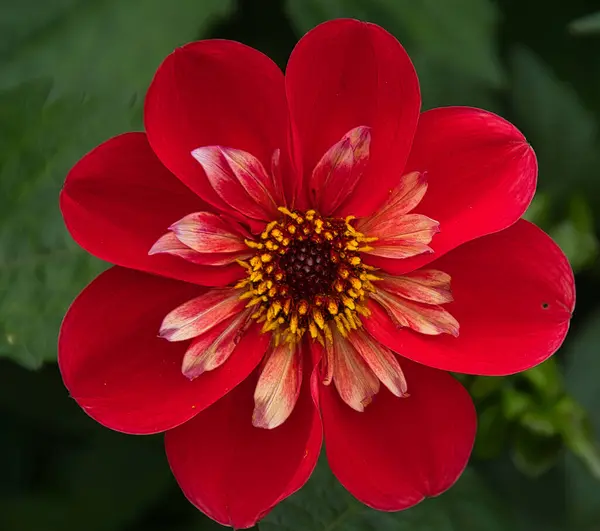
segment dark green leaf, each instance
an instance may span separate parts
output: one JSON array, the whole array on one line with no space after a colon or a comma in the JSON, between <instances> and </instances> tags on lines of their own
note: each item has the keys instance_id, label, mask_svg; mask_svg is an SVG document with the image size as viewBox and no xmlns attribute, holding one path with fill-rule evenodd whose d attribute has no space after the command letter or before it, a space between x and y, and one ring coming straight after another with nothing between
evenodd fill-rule
<instances>
[{"instance_id":1,"label":"dark green leaf","mask_svg":"<svg viewBox=\"0 0 600 531\"><path fill-rule=\"evenodd\" d=\"M503 75L493 44L497 19L497 12L493 3L488 0L447 0L443 2L435 0L373 0L369 2L354 0L287 0L288 13L300 35L324 20L340 17L352 17L380 24L393 33L417 56L423 55L422 61L432 67L444 67L449 76L456 75L456 70L495 87L502 85ZM445 81L452 83L452 79L448 76Z\"/></svg>"},{"instance_id":2,"label":"dark green leaf","mask_svg":"<svg viewBox=\"0 0 600 531\"><path fill-rule=\"evenodd\" d=\"M598 385L598 374L600 374L600 358L598 345L600 345L600 313L596 313L587 320L584 328L580 330L568 347L565 352L566 364L566 385L572 396L590 413L591 429L592 433L587 436L586 451L598 452L597 447L593 443L590 449L591 434L597 442L600 438L600 385ZM566 462L569 486L568 497L568 505L572 524L582 529L591 530L600 522L600 481L594 478L583 462L577 460L574 456L568 455Z\"/></svg>"},{"instance_id":3,"label":"dark green leaf","mask_svg":"<svg viewBox=\"0 0 600 531\"><path fill-rule=\"evenodd\" d=\"M345 491L330 472L323 458L308 484L299 492L281 504L260 523L261 531L434 531L482 531L514 531L521 529L508 508L504 506L486 486L482 479L472 470L467 470L455 486L437 498L426 500L415 507L399 513L385 513L372 510L361 504Z\"/></svg>"},{"instance_id":4,"label":"dark green leaf","mask_svg":"<svg viewBox=\"0 0 600 531\"><path fill-rule=\"evenodd\" d=\"M573 34L582 35L600 33L600 12L596 12L580 18L573 21L569 24L569 29Z\"/></svg>"},{"instance_id":5,"label":"dark green leaf","mask_svg":"<svg viewBox=\"0 0 600 531\"><path fill-rule=\"evenodd\" d=\"M69 301L105 266L79 249L67 234L58 209L58 192L68 170L79 158L96 145L120 132L140 128L144 92L157 66L177 45L196 38L206 31L210 22L230 9L231 0L177 0L167 3L160 0L134 0L60 1L25 0L0 6L1 28L10 27L0 38L0 54L5 53L0 68L0 83L5 89L0 94L0 288L0 355L8 356L31 368L39 367L43 361L56 359L56 334Z\"/></svg>"},{"instance_id":6,"label":"dark green leaf","mask_svg":"<svg viewBox=\"0 0 600 531\"><path fill-rule=\"evenodd\" d=\"M540 185L553 191L558 194L568 190L570 196L589 176L598 160L595 153L597 134L597 127L591 114L584 107L572 87L559 81L554 73L530 51L524 48L515 49L512 59L513 71L513 103L518 121L536 152L539 162Z\"/></svg>"}]
</instances>

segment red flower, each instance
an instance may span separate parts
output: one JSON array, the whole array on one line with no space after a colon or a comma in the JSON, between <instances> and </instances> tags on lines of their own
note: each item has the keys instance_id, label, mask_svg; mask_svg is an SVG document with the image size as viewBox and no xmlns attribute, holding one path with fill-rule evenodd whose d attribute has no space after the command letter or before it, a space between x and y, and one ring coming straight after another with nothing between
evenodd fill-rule
<instances>
[{"instance_id":1,"label":"red flower","mask_svg":"<svg viewBox=\"0 0 600 531\"><path fill-rule=\"evenodd\" d=\"M88 251L117 265L94 280L73 303L64 320L59 343L59 363L67 389L86 412L102 424L122 432L144 434L166 431L166 449L173 474L192 503L216 521L239 528L249 527L306 482L317 461L324 435L330 467L346 488L366 505L383 510L402 510L449 488L465 468L474 440L476 417L469 395L447 371L500 376L524 370L546 360L563 342L574 305L574 281L567 259L546 234L520 218L533 196L537 172L535 155L520 132L497 115L471 108L443 108L421 113L418 80L405 50L391 35L375 25L341 19L321 25L304 37L293 51L285 75L263 54L233 41L211 40L189 44L170 55L158 70L145 102L146 133L130 133L111 139L84 157L68 175L60 203L70 233Z\"/></svg>"}]
</instances>

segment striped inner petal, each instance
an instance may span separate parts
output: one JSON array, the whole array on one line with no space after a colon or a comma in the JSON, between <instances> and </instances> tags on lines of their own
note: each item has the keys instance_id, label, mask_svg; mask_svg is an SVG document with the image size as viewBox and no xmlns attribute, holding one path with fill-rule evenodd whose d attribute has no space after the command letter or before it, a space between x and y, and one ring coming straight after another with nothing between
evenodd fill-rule
<instances>
[{"instance_id":1,"label":"striped inner petal","mask_svg":"<svg viewBox=\"0 0 600 531\"><path fill-rule=\"evenodd\" d=\"M192 341L184 356L182 366L182 373L191 380L198 377L205 372L213 370L221 366L230 356L239 342L249 323L249 311L245 311L223 321Z\"/></svg>"},{"instance_id":2,"label":"striped inner petal","mask_svg":"<svg viewBox=\"0 0 600 531\"><path fill-rule=\"evenodd\" d=\"M408 327L420 333L428 335L438 335L446 333L456 337L459 335L459 324L453 316L441 306L436 304L426 304L405 298L382 289L378 289L372 294L372 298L382 305L396 325L400 327Z\"/></svg>"},{"instance_id":3,"label":"striped inner petal","mask_svg":"<svg viewBox=\"0 0 600 531\"><path fill-rule=\"evenodd\" d=\"M192 150L192 155L202 166L212 187L222 199L240 213L253 219L267 221L274 218L277 214L277 206L283 203L283 198L277 196L273 180L267 173L260 161L252 155L244 151L222 146L206 146Z\"/></svg>"},{"instance_id":4,"label":"striped inner petal","mask_svg":"<svg viewBox=\"0 0 600 531\"><path fill-rule=\"evenodd\" d=\"M292 342L286 342L271 348L267 356L255 389L254 399L255 405L252 422L255 427L270 429L276 428L285 422L292 412L296 404L301 389L303 360L300 345Z\"/></svg>"},{"instance_id":5,"label":"striped inner petal","mask_svg":"<svg viewBox=\"0 0 600 531\"><path fill-rule=\"evenodd\" d=\"M333 382L342 400L354 410L361 412L370 404L374 396L378 393L380 386L380 381L363 358L348 340L334 328L333 337L333 344L326 343L326 347L330 349L331 362L333 367Z\"/></svg>"},{"instance_id":6,"label":"striped inner petal","mask_svg":"<svg viewBox=\"0 0 600 531\"><path fill-rule=\"evenodd\" d=\"M159 336L171 341L182 341L196 337L210 330L224 320L240 311L244 308L244 302L239 300L239 292L234 288L216 288L209 291L185 303L169 313L164 319L160 328Z\"/></svg>"}]
</instances>

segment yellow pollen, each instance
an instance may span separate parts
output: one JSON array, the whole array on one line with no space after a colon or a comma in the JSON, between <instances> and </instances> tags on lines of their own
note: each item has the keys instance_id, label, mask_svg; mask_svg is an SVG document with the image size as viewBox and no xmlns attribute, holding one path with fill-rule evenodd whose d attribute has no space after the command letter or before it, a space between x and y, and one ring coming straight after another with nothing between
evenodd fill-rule
<instances>
[{"instance_id":1,"label":"yellow pollen","mask_svg":"<svg viewBox=\"0 0 600 531\"><path fill-rule=\"evenodd\" d=\"M264 245L262 243L258 243L248 239L245 239L244 241L247 246L253 249L263 249Z\"/></svg>"},{"instance_id":2,"label":"yellow pollen","mask_svg":"<svg viewBox=\"0 0 600 531\"><path fill-rule=\"evenodd\" d=\"M319 328L323 329L325 324L325 320L320 310L315 309L314 311L313 309L313 318L314 322L318 325Z\"/></svg>"},{"instance_id":3,"label":"yellow pollen","mask_svg":"<svg viewBox=\"0 0 600 531\"><path fill-rule=\"evenodd\" d=\"M261 332L273 334L272 344L296 343L307 333L311 339L324 346L333 344L333 329L345 336L362 326L361 317L368 317L370 313L366 305L374 286L370 283L380 280L372 267L362 263L361 253L370 249L369 243L378 239L363 234L353 226L353 215L343 219L322 217L315 209L301 212L285 207L278 207L282 218L268 223L257 239L245 239L246 246L255 253L248 261L237 260L248 276L234 286L240 290L240 300L246 300L246 306L253 308L252 319L261 324Z\"/></svg>"}]
</instances>

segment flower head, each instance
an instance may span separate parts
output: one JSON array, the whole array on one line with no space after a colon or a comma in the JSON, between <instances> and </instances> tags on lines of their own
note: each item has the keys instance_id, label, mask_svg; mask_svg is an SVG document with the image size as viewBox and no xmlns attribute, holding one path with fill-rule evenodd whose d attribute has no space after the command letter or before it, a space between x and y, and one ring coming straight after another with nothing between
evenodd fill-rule
<instances>
[{"instance_id":1,"label":"flower head","mask_svg":"<svg viewBox=\"0 0 600 531\"><path fill-rule=\"evenodd\" d=\"M473 108L443 108L421 113L417 76L405 51L393 37L376 25L341 19L321 25L303 37L291 55L285 76L267 57L239 43L220 40L196 42L176 50L159 68L145 100L146 133L130 133L111 139L84 157L68 174L60 204L70 233L88 251L117 265L89 284L69 309L59 337L59 363L66 386L85 412L111 429L138 434L166 432L167 455L174 474L189 500L216 521L239 528L249 527L306 482L316 463L324 438L331 469L348 490L367 505L382 510L402 510L451 487L466 465L475 435L476 416L468 392L446 371L499 376L525 370L548 358L564 341L574 303L573 275L565 256L545 233L520 218L534 194L537 169L534 153L518 130L498 116Z\"/></svg>"}]
</instances>

